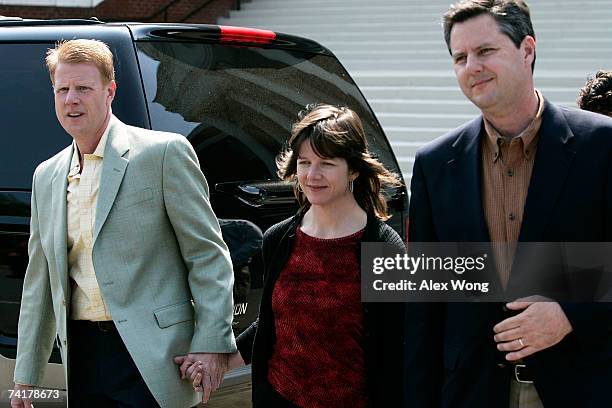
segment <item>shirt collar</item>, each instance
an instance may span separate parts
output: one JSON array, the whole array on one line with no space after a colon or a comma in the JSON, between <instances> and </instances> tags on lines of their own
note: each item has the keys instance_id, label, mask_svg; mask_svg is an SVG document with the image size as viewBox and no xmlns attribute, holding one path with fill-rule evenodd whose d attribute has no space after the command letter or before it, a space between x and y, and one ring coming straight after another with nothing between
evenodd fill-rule
<instances>
[{"instance_id":1,"label":"shirt collar","mask_svg":"<svg viewBox=\"0 0 612 408\"><path fill-rule=\"evenodd\" d=\"M73 139L73 152L68 177L71 178L77 175L80 171L79 152L78 147L75 141ZM107 141L110 128L110 124L113 118L111 117L99 142L94 151L91 155L96 156L100 158L104 158L104 152Z\"/></svg>"},{"instance_id":2,"label":"shirt collar","mask_svg":"<svg viewBox=\"0 0 612 408\"><path fill-rule=\"evenodd\" d=\"M539 90L535 89L536 96L538 97L538 108L535 117L525 129L518 135L511 140L518 140L522 145L524 157L528 159L533 155L534 151L532 147L541 125L544 106L544 99L542 94ZM500 158L501 154L500 146L508 141L500 135L493 125L483 118L486 135L486 142L489 146L490 150L494 152L493 158L493 162L495 162Z\"/></svg>"}]
</instances>

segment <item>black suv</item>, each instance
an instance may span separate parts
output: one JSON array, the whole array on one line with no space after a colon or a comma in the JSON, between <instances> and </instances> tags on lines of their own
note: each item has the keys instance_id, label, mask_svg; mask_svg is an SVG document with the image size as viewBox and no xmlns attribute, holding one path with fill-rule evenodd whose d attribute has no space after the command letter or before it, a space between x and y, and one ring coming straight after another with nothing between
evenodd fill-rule
<instances>
[{"instance_id":1,"label":"black suv","mask_svg":"<svg viewBox=\"0 0 612 408\"><path fill-rule=\"evenodd\" d=\"M78 38L98 39L108 43L114 55L118 88L112 112L126 124L183 134L192 143L210 186L212 206L218 217L224 220L223 232L234 236L232 248L236 274L234 327L236 336L251 323L257 314L262 283L261 264L257 251L238 260L240 236L259 246L257 227L262 230L294 213L297 207L290 186L277 180L274 158L289 136L291 125L306 104L318 102L349 106L362 118L371 149L386 166L399 174L400 169L381 127L359 89L335 56L326 48L311 40L268 31L210 25L107 23L91 20L34 20L0 19L0 121L1 125L0 154L0 405L7 403L16 353L18 317L23 279L28 259L27 252L32 174L37 165L72 142L55 118L52 88L44 62L45 52L59 40ZM405 237L407 202L406 188L390 192L390 206L393 216L388 223ZM56 349L51 357L44 384L46 388L64 389L64 378ZM250 379L249 367L227 373L224 387L244 388Z\"/></svg>"}]
</instances>

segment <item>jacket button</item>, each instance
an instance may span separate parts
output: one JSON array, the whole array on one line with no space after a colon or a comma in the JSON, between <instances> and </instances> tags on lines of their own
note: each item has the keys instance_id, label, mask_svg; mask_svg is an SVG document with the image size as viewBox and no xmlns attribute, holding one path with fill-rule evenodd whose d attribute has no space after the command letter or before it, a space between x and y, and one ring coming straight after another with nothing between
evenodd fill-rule
<instances>
[{"instance_id":1,"label":"jacket button","mask_svg":"<svg viewBox=\"0 0 612 408\"><path fill-rule=\"evenodd\" d=\"M498 368L502 369L506 368L506 364L502 363L498 363L497 366Z\"/></svg>"}]
</instances>

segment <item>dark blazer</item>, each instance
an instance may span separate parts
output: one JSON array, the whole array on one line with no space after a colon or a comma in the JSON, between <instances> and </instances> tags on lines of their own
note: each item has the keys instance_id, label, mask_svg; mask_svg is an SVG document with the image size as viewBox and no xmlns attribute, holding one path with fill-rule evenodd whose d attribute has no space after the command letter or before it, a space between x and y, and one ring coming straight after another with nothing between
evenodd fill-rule
<instances>
[{"instance_id":1,"label":"dark blazer","mask_svg":"<svg viewBox=\"0 0 612 408\"><path fill-rule=\"evenodd\" d=\"M238 348L244 360L252 365L252 386L254 407L270 408L266 401L270 385L268 381L268 362L272 355L274 344L276 340L272 307L272 293L275 283L290 255L297 228L303 217L299 214L269 228L264 235L262 250L265 269L264 283L258 319L243 333L237 339ZM363 303L364 313L366 384L370 407L400 407L402 403L403 389L403 325L403 306L396 303ZM388 242L400 253L405 253L405 245L397 233L390 227L374 217L369 216L361 242Z\"/></svg>"},{"instance_id":2,"label":"dark blazer","mask_svg":"<svg viewBox=\"0 0 612 408\"><path fill-rule=\"evenodd\" d=\"M561 107L545 102L534 167L528 191L519 242L612 242L612 120L601 115ZM406 314L406 407L507 407L511 370L493 341L493 326L509 316L500 303L440 303L436 304L408 304ZM409 242L488 242L489 238L482 202L481 137L483 133L483 121L481 116L425 146L417 153L411 187ZM526 359L534 374L536 387L545 407L600 407L609 405L612 380L612 308L610 304L560 303L573 327L573 332L558 344ZM512 272L509 287L520 274L515 268Z\"/></svg>"}]
</instances>

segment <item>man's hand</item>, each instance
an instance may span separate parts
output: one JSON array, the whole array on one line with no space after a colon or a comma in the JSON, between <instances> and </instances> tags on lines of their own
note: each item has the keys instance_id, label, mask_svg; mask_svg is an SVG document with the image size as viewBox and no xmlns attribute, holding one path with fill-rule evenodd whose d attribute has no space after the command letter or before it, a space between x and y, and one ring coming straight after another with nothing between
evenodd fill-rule
<instances>
[{"instance_id":1,"label":"man's hand","mask_svg":"<svg viewBox=\"0 0 612 408\"><path fill-rule=\"evenodd\" d=\"M202 402L206 403L210 397L210 394L215 391L221 383L224 375L228 368L228 355L223 353L191 353L186 356L175 357L174 362L179 365L181 379L189 378L191 380L195 390L203 392ZM197 374L201 374L197 383L195 380ZM196 386L199 381L200 386Z\"/></svg>"},{"instance_id":2,"label":"man's hand","mask_svg":"<svg viewBox=\"0 0 612 408\"><path fill-rule=\"evenodd\" d=\"M34 406L30 398L25 398L20 391L26 391L26 395L30 396L29 395L28 391L33 389L34 387L29 386L25 385L15 384L14 391L13 395L11 399L11 403L10 408L33 408Z\"/></svg>"},{"instance_id":3,"label":"man's hand","mask_svg":"<svg viewBox=\"0 0 612 408\"><path fill-rule=\"evenodd\" d=\"M494 327L494 339L497 343L498 350L507 351L506 360L515 361L557 344L568 334L573 330L572 326L560 306L557 302L537 302L527 299L520 299L505 305L510 310L524 310L519 314L504 320Z\"/></svg>"},{"instance_id":4,"label":"man's hand","mask_svg":"<svg viewBox=\"0 0 612 408\"><path fill-rule=\"evenodd\" d=\"M202 379L204 375L202 365L200 362L195 362L187 371L187 373L191 372L189 378L195 391L198 392L203 392ZM228 371L245 365L245 363L241 356L239 352L236 352L228 355Z\"/></svg>"}]
</instances>

